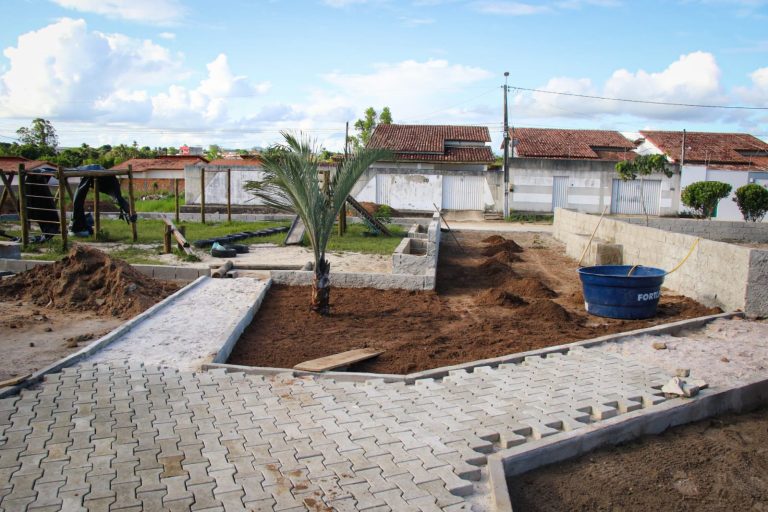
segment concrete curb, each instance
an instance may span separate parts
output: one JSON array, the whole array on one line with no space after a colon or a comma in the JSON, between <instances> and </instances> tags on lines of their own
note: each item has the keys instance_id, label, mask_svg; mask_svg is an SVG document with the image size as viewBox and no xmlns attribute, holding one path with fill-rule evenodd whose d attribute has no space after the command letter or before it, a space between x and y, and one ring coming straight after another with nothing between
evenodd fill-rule
<instances>
[{"instance_id":1,"label":"concrete curb","mask_svg":"<svg viewBox=\"0 0 768 512\"><path fill-rule=\"evenodd\" d=\"M181 297L200 285L204 281L211 278L203 276L194 281L113 330L80 350L65 357L37 371L24 381L16 385L0 389L0 399L17 393L22 389L40 381L45 375L59 371L63 368L71 366L100 350L128 332L137 325L155 314L162 309L170 305Z\"/></svg>"},{"instance_id":2,"label":"concrete curb","mask_svg":"<svg viewBox=\"0 0 768 512\"><path fill-rule=\"evenodd\" d=\"M294 376L309 375L320 378L326 378L342 381L360 382L370 380L383 380L387 382L404 382L411 385L417 380L430 378L435 379L444 377L453 371L470 371L477 367L484 366L494 367L504 363L515 363L522 362L526 357L537 356L541 357L551 353L566 353L573 348L580 347L588 348L605 343L614 342L628 337L640 335L657 335L674 333L685 329L696 328L718 319L723 318L744 317L742 312L730 312L682 320L675 322L574 342L525 352L515 353L495 358L480 360L403 375L370 373L362 372L308 372L285 368L257 367L220 363L217 356L215 363L204 364L203 369L223 369L230 371L256 375L272 375L284 373L290 373Z\"/></svg>"},{"instance_id":3,"label":"concrete curb","mask_svg":"<svg viewBox=\"0 0 768 512\"><path fill-rule=\"evenodd\" d=\"M158 265L132 264L132 267L148 277L164 280L172 280L190 282L200 277L209 275L209 269L205 268ZM54 263L53 261L39 260L24 260L0 258L0 270L5 270L17 273L25 271L40 265L49 265Z\"/></svg>"},{"instance_id":4,"label":"concrete curb","mask_svg":"<svg viewBox=\"0 0 768 512\"><path fill-rule=\"evenodd\" d=\"M693 399L678 398L667 401L648 409L642 409L618 416L578 430L553 435L535 443L528 443L490 455L487 460L492 479L491 490L493 502L502 506L496 510L509 512L513 509L505 478L516 476L540 467L574 458L603 446L619 444L642 436L658 434L669 428L722 414L747 412L768 402L768 378L757 378L739 387L721 390L705 390Z\"/></svg>"},{"instance_id":5,"label":"concrete curb","mask_svg":"<svg viewBox=\"0 0 768 512\"><path fill-rule=\"evenodd\" d=\"M265 283L265 285L252 305L248 309L236 325L216 354L213 363L221 363L227 360L232 350L244 331L253 320L261 305L272 283L272 279L268 279Z\"/></svg>"}]
</instances>

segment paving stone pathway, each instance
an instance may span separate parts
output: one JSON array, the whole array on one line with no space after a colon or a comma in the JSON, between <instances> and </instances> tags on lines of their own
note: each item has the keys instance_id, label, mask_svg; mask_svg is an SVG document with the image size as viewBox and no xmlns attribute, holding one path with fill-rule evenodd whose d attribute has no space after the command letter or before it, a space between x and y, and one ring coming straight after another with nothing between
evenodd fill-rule
<instances>
[{"instance_id":1,"label":"paving stone pathway","mask_svg":"<svg viewBox=\"0 0 768 512\"><path fill-rule=\"evenodd\" d=\"M266 281L250 278L232 279L207 279L176 299L172 303L146 319L107 346L88 358L86 362L102 362L132 360L163 366L167 365L182 370L195 370L216 353L260 295L266 291Z\"/></svg>"},{"instance_id":2,"label":"paving stone pathway","mask_svg":"<svg viewBox=\"0 0 768 512\"><path fill-rule=\"evenodd\" d=\"M596 350L573 349L566 355L527 358L525 362L453 372L441 380L425 379L409 385L379 381L339 382L327 378L249 375L218 370L195 373L132 362L88 363L53 374L37 389L25 390L18 396L0 400L0 506L4 511L35 510L217 510L322 511L326 510L411 511L489 509L485 456L501 448L528 442L663 401L658 389L670 376L665 372L618 355Z\"/></svg>"}]
</instances>

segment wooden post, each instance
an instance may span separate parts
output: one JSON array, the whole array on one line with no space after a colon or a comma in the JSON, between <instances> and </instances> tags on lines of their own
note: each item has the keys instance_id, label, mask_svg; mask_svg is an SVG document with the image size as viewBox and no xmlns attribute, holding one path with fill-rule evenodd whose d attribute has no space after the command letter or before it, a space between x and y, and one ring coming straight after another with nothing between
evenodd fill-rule
<instances>
[{"instance_id":1,"label":"wooden post","mask_svg":"<svg viewBox=\"0 0 768 512\"><path fill-rule=\"evenodd\" d=\"M26 247L29 243L29 227L27 217L27 202L25 186L26 184L26 173L24 169L24 164L19 164L18 172L19 182L19 213L21 225L21 231L22 247Z\"/></svg>"},{"instance_id":2,"label":"wooden post","mask_svg":"<svg viewBox=\"0 0 768 512\"><path fill-rule=\"evenodd\" d=\"M227 218L228 222L232 223L231 199L231 169L227 169L226 174L226 184L227 190L226 189L227 212Z\"/></svg>"},{"instance_id":3,"label":"wooden post","mask_svg":"<svg viewBox=\"0 0 768 512\"><path fill-rule=\"evenodd\" d=\"M164 247L164 254L168 254L172 252L171 244L172 246L172 229L169 225L165 225L164 238L163 237Z\"/></svg>"},{"instance_id":4,"label":"wooden post","mask_svg":"<svg viewBox=\"0 0 768 512\"><path fill-rule=\"evenodd\" d=\"M57 178L59 182L58 205L60 222L61 246L63 251L67 251L68 241L68 233L66 213L66 199L64 195L62 187L65 187L66 179L67 179L61 166L57 166Z\"/></svg>"},{"instance_id":5,"label":"wooden post","mask_svg":"<svg viewBox=\"0 0 768 512\"><path fill-rule=\"evenodd\" d=\"M179 189L179 185L180 179L174 179L175 206L175 221L177 224L180 223L180 208Z\"/></svg>"},{"instance_id":6,"label":"wooden post","mask_svg":"<svg viewBox=\"0 0 768 512\"><path fill-rule=\"evenodd\" d=\"M176 230L181 234L182 238L186 240L186 227L185 225L181 225L176 227ZM177 240L177 245L180 251L185 252L188 247L185 247L184 244Z\"/></svg>"},{"instance_id":7,"label":"wooden post","mask_svg":"<svg viewBox=\"0 0 768 512\"><path fill-rule=\"evenodd\" d=\"M200 200L201 222L203 224L205 224L205 169L201 167L200 176L200 189L201 187L200 196Z\"/></svg>"},{"instance_id":8,"label":"wooden post","mask_svg":"<svg viewBox=\"0 0 768 512\"><path fill-rule=\"evenodd\" d=\"M5 202L6 198L8 198L16 211L19 212L19 205L15 197L12 192L12 184L14 175L9 173L8 177L0 169L0 178L4 185L2 196L0 200L0 209Z\"/></svg>"},{"instance_id":9,"label":"wooden post","mask_svg":"<svg viewBox=\"0 0 768 512\"><path fill-rule=\"evenodd\" d=\"M94 238L97 239L100 235L101 230L100 215L100 206L99 202L100 190L99 178L93 178L94 189Z\"/></svg>"},{"instance_id":10,"label":"wooden post","mask_svg":"<svg viewBox=\"0 0 768 512\"><path fill-rule=\"evenodd\" d=\"M132 236L132 240L135 244L138 240L137 229L137 223L134 219L136 215L134 190L133 179L132 166L130 163L128 166L128 182L129 204L129 213L131 222Z\"/></svg>"}]
</instances>

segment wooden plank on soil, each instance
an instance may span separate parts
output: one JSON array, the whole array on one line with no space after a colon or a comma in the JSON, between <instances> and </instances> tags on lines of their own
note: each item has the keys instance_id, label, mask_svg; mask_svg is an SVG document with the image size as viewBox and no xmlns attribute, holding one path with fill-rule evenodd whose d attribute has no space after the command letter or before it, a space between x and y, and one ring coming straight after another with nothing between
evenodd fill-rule
<instances>
[{"instance_id":1,"label":"wooden plank on soil","mask_svg":"<svg viewBox=\"0 0 768 512\"><path fill-rule=\"evenodd\" d=\"M364 360L378 356L384 352L379 350L368 348L363 349L357 349L343 352L297 364L294 369L303 371L318 372L326 371L341 367L350 365Z\"/></svg>"}]
</instances>

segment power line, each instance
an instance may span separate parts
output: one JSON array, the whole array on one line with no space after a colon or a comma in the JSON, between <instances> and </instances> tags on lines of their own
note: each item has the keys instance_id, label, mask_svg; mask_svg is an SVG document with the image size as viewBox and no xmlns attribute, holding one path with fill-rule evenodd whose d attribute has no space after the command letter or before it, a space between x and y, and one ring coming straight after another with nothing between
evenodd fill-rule
<instances>
[{"instance_id":1,"label":"power line","mask_svg":"<svg viewBox=\"0 0 768 512\"><path fill-rule=\"evenodd\" d=\"M566 96L601 100L653 105L698 108L723 109L752 110L768 110L768 107L758 107L738 105L716 105L667 102L647 100L620 98L616 98L565 92L552 91L514 86L509 87L516 90Z\"/></svg>"}]
</instances>

